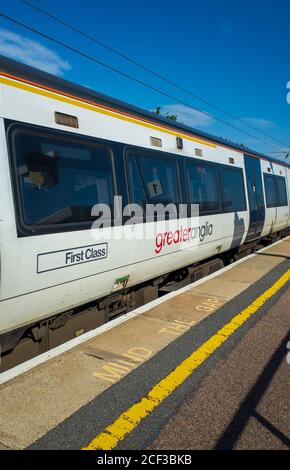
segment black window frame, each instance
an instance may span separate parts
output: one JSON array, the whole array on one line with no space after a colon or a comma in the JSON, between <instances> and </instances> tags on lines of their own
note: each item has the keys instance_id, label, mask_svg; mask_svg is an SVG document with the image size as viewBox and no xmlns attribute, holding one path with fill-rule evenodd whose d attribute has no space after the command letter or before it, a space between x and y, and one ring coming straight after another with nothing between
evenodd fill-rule
<instances>
[{"instance_id":1,"label":"black window frame","mask_svg":"<svg viewBox=\"0 0 290 470\"><path fill-rule=\"evenodd\" d=\"M220 184L221 188L222 204L222 213L229 213L244 212L248 211L248 205L246 196L245 185L245 175L243 169L243 168L238 167L234 167L227 165L220 165ZM232 209L228 208L228 210L225 206L226 202L225 198L223 181L222 172L224 170L230 171L238 173L242 176L243 190L243 204L242 208L236 209Z\"/></svg>"},{"instance_id":2,"label":"black window frame","mask_svg":"<svg viewBox=\"0 0 290 470\"><path fill-rule=\"evenodd\" d=\"M278 207L284 207L288 206L288 195L287 191L286 178L282 176L278 175L275 175L277 197ZM285 189L286 199L286 204L281 203L280 198L280 196L278 186L278 180L283 181Z\"/></svg>"},{"instance_id":3,"label":"black window frame","mask_svg":"<svg viewBox=\"0 0 290 470\"><path fill-rule=\"evenodd\" d=\"M269 208L273 208L278 207L278 195L275 178L275 175L267 173L263 173L263 178L265 194L266 203L266 207ZM269 204L268 199L268 194L266 188L266 179L273 180L275 189L276 199L276 204Z\"/></svg>"},{"instance_id":4,"label":"black window frame","mask_svg":"<svg viewBox=\"0 0 290 470\"><path fill-rule=\"evenodd\" d=\"M71 231L87 230L92 228L93 220L78 222L72 222L60 224L34 225L27 225L24 221L23 207L21 199L21 191L18 178L17 165L17 159L14 141L14 136L19 132L23 132L34 135L42 136L49 136L81 144L86 144L92 146L105 148L110 159L112 172L113 193L113 197L118 195L117 186L117 181L115 167L115 162L113 149L107 141L93 137L77 133L73 133L61 130L20 122L6 121L6 132L8 147L7 145L8 153L12 187L14 203L15 215L18 236L28 236L49 234L56 233L63 233ZM113 222L114 213L111 219Z\"/></svg>"},{"instance_id":5,"label":"black window frame","mask_svg":"<svg viewBox=\"0 0 290 470\"><path fill-rule=\"evenodd\" d=\"M218 208L213 210L200 210L200 215L204 216L218 214L222 213L222 194L221 190L220 167L221 165L216 163L200 160L193 158L185 158L184 173L186 182L186 186L187 200L188 204L195 204L190 201L190 180L188 171L187 171L190 165L197 165L214 168L216 172L217 189L218 197Z\"/></svg>"},{"instance_id":6,"label":"black window frame","mask_svg":"<svg viewBox=\"0 0 290 470\"><path fill-rule=\"evenodd\" d=\"M266 208L285 207L289 205L288 193L287 190L286 178L283 176L266 173L263 173L263 177L264 183L266 202ZM266 186L265 182L266 178L271 179L274 181L275 190L276 196L276 204L268 204L268 200L267 195ZM286 200L286 204L281 203L280 200L278 186L278 180L283 180L285 186Z\"/></svg>"},{"instance_id":7,"label":"black window frame","mask_svg":"<svg viewBox=\"0 0 290 470\"><path fill-rule=\"evenodd\" d=\"M128 198L129 204L136 204L133 200L132 187L132 183L130 178L129 169L129 159L132 154L136 157L136 155L140 154L140 156L148 156L148 158L154 158L157 160L162 161L167 160L174 163L176 168L176 172L178 188L179 202L177 203L173 202L176 206L176 218L178 218L178 205L184 203L182 195L182 188L180 178L180 171L178 161L178 157L174 154L169 154L166 152L162 152L145 148L132 146L128 146L124 149L125 163L125 171L126 177ZM146 221L146 214L144 213L142 222ZM158 202L155 203L158 204Z\"/></svg>"}]
</instances>

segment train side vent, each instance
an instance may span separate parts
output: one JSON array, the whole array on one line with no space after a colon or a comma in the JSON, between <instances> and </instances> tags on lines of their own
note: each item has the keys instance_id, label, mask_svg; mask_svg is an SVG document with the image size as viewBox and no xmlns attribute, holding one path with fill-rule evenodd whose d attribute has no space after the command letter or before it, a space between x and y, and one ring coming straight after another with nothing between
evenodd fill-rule
<instances>
[{"instance_id":1,"label":"train side vent","mask_svg":"<svg viewBox=\"0 0 290 470\"><path fill-rule=\"evenodd\" d=\"M229 162L230 164L234 164L235 162L234 158L233 157L229 157Z\"/></svg>"},{"instance_id":2,"label":"train side vent","mask_svg":"<svg viewBox=\"0 0 290 470\"><path fill-rule=\"evenodd\" d=\"M75 128L79 128L79 124L78 119L77 117L73 116L58 112L55 112L55 122L58 124L67 126Z\"/></svg>"},{"instance_id":3,"label":"train side vent","mask_svg":"<svg viewBox=\"0 0 290 470\"><path fill-rule=\"evenodd\" d=\"M195 155L201 157L203 157L203 150L198 148L195 148Z\"/></svg>"},{"instance_id":4,"label":"train side vent","mask_svg":"<svg viewBox=\"0 0 290 470\"><path fill-rule=\"evenodd\" d=\"M162 147L162 140L160 138L152 137L151 135L150 140L151 145L158 147Z\"/></svg>"},{"instance_id":5,"label":"train side vent","mask_svg":"<svg viewBox=\"0 0 290 470\"><path fill-rule=\"evenodd\" d=\"M182 150L183 148L183 139L179 137L176 137L176 144L178 149Z\"/></svg>"}]
</instances>

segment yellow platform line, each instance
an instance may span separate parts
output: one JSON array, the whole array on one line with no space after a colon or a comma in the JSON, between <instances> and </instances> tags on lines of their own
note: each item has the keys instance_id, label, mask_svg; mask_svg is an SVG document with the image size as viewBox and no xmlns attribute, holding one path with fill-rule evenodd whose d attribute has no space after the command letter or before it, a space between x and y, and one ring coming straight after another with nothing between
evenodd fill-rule
<instances>
[{"instance_id":1,"label":"yellow platform line","mask_svg":"<svg viewBox=\"0 0 290 470\"><path fill-rule=\"evenodd\" d=\"M134 404L124 412L110 425L102 432L95 437L83 450L110 450L116 447L121 440L138 426L142 420L152 412L156 408L193 373L192 372L196 369L208 358L239 328L253 315L262 307L264 303L277 293L290 279L290 269L288 269L274 284L258 297L247 307L234 317L231 321L226 324L177 366L175 370L170 373L150 390L150 392L138 402Z\"/></svg>"}]
</instances>

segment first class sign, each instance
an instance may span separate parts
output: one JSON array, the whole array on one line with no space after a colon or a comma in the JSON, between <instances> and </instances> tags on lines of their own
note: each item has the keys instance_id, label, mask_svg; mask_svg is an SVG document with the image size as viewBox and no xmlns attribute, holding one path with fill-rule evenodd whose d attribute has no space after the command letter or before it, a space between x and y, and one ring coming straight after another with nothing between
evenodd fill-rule
<instances>
[{"instance_id":1,"label":"first class sign","mask_svg":"<svg viewBox=\"0 0 290 470\"><path fill-rule=\"evenodd\" d=\"M97 261L106 258L108 254L108 243L103 243L56 251L51 252L41 253L37 255L37 273L40 273L54 270L85 263Z\"/></svg>"}]
</instances>

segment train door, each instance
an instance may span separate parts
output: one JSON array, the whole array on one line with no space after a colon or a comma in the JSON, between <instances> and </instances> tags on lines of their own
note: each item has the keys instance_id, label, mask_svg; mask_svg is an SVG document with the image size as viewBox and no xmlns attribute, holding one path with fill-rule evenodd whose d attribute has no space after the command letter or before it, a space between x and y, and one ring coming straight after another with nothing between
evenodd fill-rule
<instances>
[{"instance_id":1,"label":"train door","mask_svg":"<svg viewBox=\"0 0 290 470\"><path fill-rule=\"evenodd\" d=\"M247 235L246 242L259 238L262 232L265 220L265 205L264 198L262 181L260 160L257 158L245 155L245 166L247 185L249 208L249 226Z\"/></svg>"}]
</instances>

